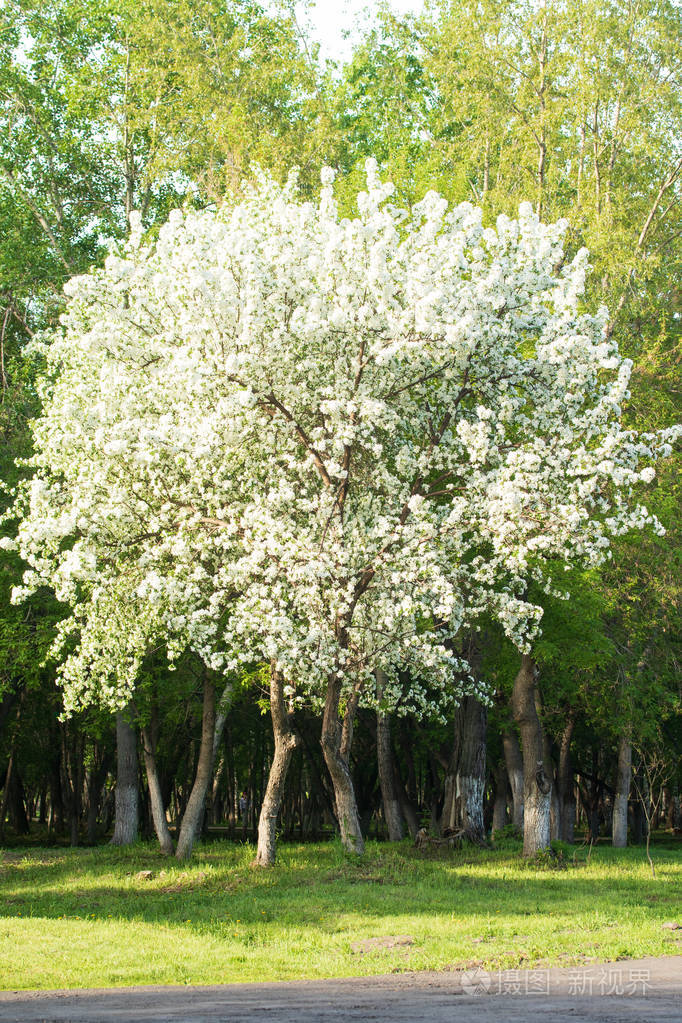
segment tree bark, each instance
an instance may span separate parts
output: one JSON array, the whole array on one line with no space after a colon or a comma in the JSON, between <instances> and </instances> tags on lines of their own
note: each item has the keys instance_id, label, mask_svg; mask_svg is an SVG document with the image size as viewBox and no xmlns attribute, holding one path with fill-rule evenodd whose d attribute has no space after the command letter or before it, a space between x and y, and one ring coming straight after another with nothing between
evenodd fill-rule
<instances>
[{"instance_id":1,"label":"tree bark","mask_svg":"<svg viewBox=\"0 0 682 1023\"><path fill-rule=\"evenodd\" d=\"M485 830L483 810L483 800L485 783L487 711L477 698L470 695L465 697L455 711L453 749L446 773L444 803L441 821L441 831L463 831L467 840L477 844L485 843Z\"/></svg>"},{"instance_id":2,"label":"tree bark","mask_svg":"<svg viewBox=\"0 0 682 1023\"><path fill-rule=\"evenodd\" d=\"M274 739L274 752L259 818L256 864L262 867L272 866L275 862L276 854L276 826L281 807L287 774L293 753L300 740L293 727L292 719L285 704L282 678L273 666L270 675L270 707Z\"/></svg>"},{"instance_id":3,"label":"tree bark","mask_svg":"<svg viewBox=\"0 0 682 1023\"><path fill-rule=\"evenodd\" d=\"M523 856L531 856L550 846L550 831L551 781L545 769L545 759L542 725L537 713L535 698L535 665L530 655L523 653L521 666L514 682L512 697L513 714L520 731L523 754L524 802Z\"/></svg>"},{"instance_id":4,"label":"tree bark","mask_svg":"<svg viewBox=\"0 0 682 1023\"><path fill-rule=\"evenodd\" d=\"M396 782L396 773L391 740L390 716L377 709L377 762L383 806L389 841L401 841L403 837L402 807ZM382 670L376 670L377 698L382 699L386 678Z\"/></svg>"},{"instance_id":5,"label":"tree bark","mask_svg":"<svg viewBox=\"0 0 682 1023\"><path fill-rule=\"evenodd\" d=\"M14 766L15 749L13 747L9 754L8 764L5 776L2 801L0 805L0 842L4 842L4 837L5 823L9 801L10 789Z\"/></svg>"},{"instance_id":6,"label":"tree bark","mask_svg":"<svg viewBox=\"0 0 682 1023\"><path fill-rule=\"evenodd\" d=\"M234 699L234 682L230 679L226 684L220 698L217 702L215 714L213 740L211 766L211 775L210 782L211 786L210 803L211 812L213 812L215 771L216 760L226 721ZM207 803L205 800L203 812L199 827L202 832L206 823Z\"/></svg>"},{"instance_id":7,"label":"tree bark","mask_svg":"<svg viewBox=\"0 0 682 1023\"><path fill-rule=\"evenodd\" d=\"M156 745L153 726L146 726L141 731L145 767L148 785L152 817L161 852L164 855L172 855L174 850L172 838L169 830L157 768L156 759Z\"/></svg>"},{"instance_id":8,"label":"tree bark","mask_svg":"<svg viewBox=\"0 0 682 1023\"><path fill-rule=\"evenodd\" d=\"M347 710L346 721L342 722L340 718L341 678L337 675L328 682L322 726L321 741L323 753L332 781L335 796L336 812L343 845L350 852L360 855L364 854L364 840L362 834L354 789L349 766L349 747L343 743L344 731L347 739L349 731Z\"/></svg>"},{"instance_id":9,"label":"tree bark","mask_svg":"<svg viewBox=\"0 0 682 1023\"><path fill-rule=\"evenodd\" d=\"M128 718L129 708L116 714L117 770L117 777L115 793L115 826L111 844L123 846L134 843L138 838L139 813L137 738L136 733Z\"/></svg>"},{"instance_id":10,"label":"tree bark","mask_svg":"<svg viewBox=\"0 0 682 1023\"><path fill-rule=\"evenodd\" d=\"M459 752L456 779L456 826L463 830L468 841L478 844L485 843L484 804L486 757L487 712L485 706L474 696L470 695L465 697L455 713L456 744L459 748Z\"/></svg>"},{"instance_id":11,"label":"tree bark","mask_svg":"<svg viewBox=\"0 0 682 1023\"><path fill-rule=\"evenodd\" d=\"M571 744L575 723L575 712L570 711L561 737L557 780L560 814L560 836L562 840L572 844L574 840L575 817L576 811L575 794L571 755Z\"/></svg>"},{"instance_id":12,"label":"tree bark","mask_svg":"<svg viewBox=\"0 0 682 1023\"><path fill-rule=\"evenodd\" d=\"M99 744L95 743L93 749L93 762L87 773L86 785L87 795L87 843L94 846L97 839L97 826L103 788L109 768L109 757L105 750L99 749Z\"/></svg>"},{"instance_id":13,"label":"tree bark","mask_svg":"<svg viewBox=\"0 0 682 1023\"><path fill-rule=\"evenodd\" d=\"M505 761L512 797L512 823L515 829L521 834L523 829L524 807L523 795L524 791L523 760L519 743L517 736L512 727L508 727L502 734Z\"/></svg>"},{"instance_id":14,"label":"tree bark","mask_svg":"<svg viewBox=\"0 0 682 1023\"><path fill-rule=\"evenodd\" d=\"M176 857L181 860L189 858L203 818L205 798L212 772L216 701L214 682L206 669L204 674L203 695L202 726L200 749L194 782L190 796L182 818L176 853Z\"/></svg>"},{"instance_id":15,"label":"tree bark","mask_svg":"<svg viewBox=\"0 0 682 1023\"><path fill-rule=\"evenodd\" d=\"M508 774L505 762L503 760L499 762L495 771L495 794L493 810L492 829L493 836L503 829L506 823L507 807L508 781Z\"/></svg>"},{"instance_id":16,"label":"tree bark","mask_svg":"<svg viewBox=\"0 0 682 1023\"><path fill-rule=\"evenodd\" d=\"M623 733L620 738L618 752L616 788L613 807L612 824L612 845L617 848L623 848L627 846L628 823L628 807L631 779L632 750L629 734Z\"/></svg>"}]
</instances>

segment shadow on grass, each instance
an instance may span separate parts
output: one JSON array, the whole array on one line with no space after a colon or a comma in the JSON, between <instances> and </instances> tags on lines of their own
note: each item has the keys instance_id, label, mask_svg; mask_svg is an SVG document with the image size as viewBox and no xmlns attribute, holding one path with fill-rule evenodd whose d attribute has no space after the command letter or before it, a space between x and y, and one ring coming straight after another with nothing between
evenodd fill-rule
<instances>
[{"instance_id":1,"label":"shadow on grass","mask_svg":"<svg viewBox=\"0 0 682 1023\"><path fill-rule=\"evenodd\" d=\"M351 860L338 845L282 845L276 867L266 870L252 869L253 848L226 842L200 847L188 865L162 856L153 847L140 844L128 849L33 849L0 853L0 896L5 917L35 917L57 919L122 920L210 928L230 919L248 926L272 921L326 931L330 922L357 915L367 922L402 916L413 918L486 918L498 913L505 917L586 915L605 918L626 913L654 922L673 916L682 901L682 849L656 849L657 877L652 880L641 849L616 850L601 848L592 852L590 864L586 863L587 850L577 854L577 863L560 870L538 868L521 860L519 848L456 851L424 855L406 843L396 846L371 845L364 860Z\"/></svg>"}]
</instances>

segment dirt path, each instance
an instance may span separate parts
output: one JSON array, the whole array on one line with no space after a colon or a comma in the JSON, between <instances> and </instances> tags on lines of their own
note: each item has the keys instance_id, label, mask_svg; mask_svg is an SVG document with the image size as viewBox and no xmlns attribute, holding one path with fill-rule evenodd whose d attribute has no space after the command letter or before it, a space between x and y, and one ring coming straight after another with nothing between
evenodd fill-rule
<instances>
[{"instance_id":1,"label":"dirt path","mask_svg":"<svg viewBox=\"0 0 682 1023\"><path fill-rule=\"evenodd\" d=\"M413 973L354 979L274 984L244 984L204 987L148 987L52 992L0 992L0 1020L33 1023L40 1021L72 1021L76 1023L137 1023L187 1022L196 1023L338 1023L355 1020L364 1023L493 1023L630 1023L682 1023L682 956L612 963L576 969L453 973Z\"/></svg>"}]
</instances>

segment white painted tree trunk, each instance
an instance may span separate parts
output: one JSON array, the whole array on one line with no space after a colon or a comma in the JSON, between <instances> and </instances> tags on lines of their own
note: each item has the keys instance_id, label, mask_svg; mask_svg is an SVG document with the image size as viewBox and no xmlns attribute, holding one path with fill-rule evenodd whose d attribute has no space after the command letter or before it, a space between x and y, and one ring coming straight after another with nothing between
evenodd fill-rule
<instances>
[{"instance_id":1,"label":"white painted tree trunk","mask_svg":"<svg viewBox=\"0 0 682 1023\"><path fill-rule=\"evenodd\" d=\"M138 768L137 749L137 734L129 719L130 708L116 714L117 772L117 777L115 793L115 826L111 844L121 846L131 844L137 840L139 824Z\"/></svg>"},{"instance_id":2,"label":"white painted tree trunk","mask_svg":"<svg viewBox=\"0 0 682 1023\"><path fill-rule=\"evenodd\" d=\"M537 712L535 686L535 665L530 655L523 653L521 666L514 682L512 701L514 718L520 730L523 755L524 783L524 834L523 850L524 856L532 856L550 846L551 773L545 770L544 755L544 740L541 722Z\"/></svg>"}]
</instances>

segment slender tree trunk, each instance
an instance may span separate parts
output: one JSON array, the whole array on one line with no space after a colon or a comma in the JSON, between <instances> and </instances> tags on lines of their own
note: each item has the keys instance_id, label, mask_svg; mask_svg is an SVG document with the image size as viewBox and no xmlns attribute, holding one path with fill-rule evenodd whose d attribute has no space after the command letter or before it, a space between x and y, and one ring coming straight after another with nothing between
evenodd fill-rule
<instances>
[{"instance_id":1,"label":"slender tree trunk","mask_svg":"<svg viewBox=\"0 0 682 1023\"><path fill-rule=\"evenodd\" d=\"M572 844L574 840L574 832L576 808L574 783L571 756L571 744L575 723L575 713L570 711L561 738L559 754L559 761L557 783L560 811L560 836L562 840Z\"/></svg>"},{"instance_id":2,"label":"slender tree trunk","mask_svg":"<svg viewBox=\"0 0 682 1023\"><path fill-rule=\"evenodd\" d=\"M111 845L126 845L134 843L138 837L139 815L137 736L134 728L128 720L129 708L116 714L117 776L115 795L115 825Z\"/></svg>"},{"instance_id":3,"label":"slender tree trunk","mask_svg":"<svg viewBox=\"0 0 682 1023\"><path fill-rule=\"evenodd\" d=\"M600 830L600 807L602 800L603 790L603 786L599 776L599 748L593 745L592 752L592 773L587 804L588 810L588 833L590 841L597 842Z\"/></svg>"},{"instance_id":4,"label":"slender tree trunk","mask_svg":"<svg viewBox=\"0 0 682 1023\"><path fill-rule=\"evenodd\" d=\"M349 747L343 743L344 732L348 735L348 711L343 724L340 718L341 679L336 675L328 684L322 725L321 742L323 753L332 781L335 797L337 818L344 847L349 851L360 855L364 854L364 840L362 834L354 789L349 767Z\"/></svg>"},{"instance_id":5,"label":"slender tree trunk","mask_svg":"<svg viewBox=\"0 0 682 1023\"><path fill-rule=\"evenodd\" d=\"M515 829L521 834L523 829L524 809L524 784L523 761L519 742L515 731L510 727L504 731L502 736L505 761L512 795L512 823Z\"/></svg>"},{"instance_id":6,"label":"slender tree trunk","mask_svg":"<svg viewBox=\"0 0 682 1023\"><path fill-rule=\"evenodd\" d=\"M97 839L97 827L104 783L108 772L109 764L109 757L105 747L104 751L96 742L93 749L93 764L88 772L87 783L87 843L94 846Z\"/></svg>"},{"instance_id":7,"label":"slender tree trunk","mask_svg":"<svg viewBox=\"0 0 682 1023\"><path fill-rule=\"evenodd\" d=\"M99 806L98 772L96 766L91 766L88 770L86 776L87 806L87 816L86 839L88 845L95 845L97 834L97 821Z\"/></svg>"},{"instance_id":8,"label":"slender tree trunk","mask_svg":"<svg viewBox=\"0 0 682 1023\"><path fill-rule=\"evenodd\" d=\"M9 802L10 788L12 780L14 765L15 749L11 748L3 789L2 803L0 805L0 842L4 842L5 823Z\"/></svg>"},{"instance_id":9,"label":"slender tree trunk","mask_svg":"<svg viewBox=\"0 0 682 1023\"><path fill-rule=\"evenodd\" d=\"M531 856L550 846L550 830L551 782L545 769L543 733L535 702L535 666L531 655L523 654L521 665L513 686L512 703L514 718L520 730L523 753L524 793L524 833L523 852L525 856Z\"/></svg>"},{"instance_id":10,"label":"slender tree trunk","mask_svg":"<svg viewBox=\"0 0 682 1023\"><path fill-rule=\"evenodd\" d=\"M153 727L146 726L141 731L145 767L147 778L152 818L162 854L167 855L172 855L174 850L172 838L169 830L157 768L156 759L156 746Z\"/></svg>"},{"instance_id":11,"label":"slender tree trunk","mask_svg":"<svg viewBox=\"0 0 682 1023\"><path fill-rule=\"evenodd\" d=\"M613 806L612 827L612 845L617 848L623 848L627 846L628 823L628 807L631 779L632 750L629 734L623 733L619 741L616 788Z\"/></svg>"},{"instance_id":12,"label":"slender tree trunk","mask_svg":"<svg viewBox=\"0 0 682 1023\"><path fill-rule=\"evenodd\" d=\"M209 673L206 669L204 674L203 695L202 726L200 749L195 778L190 796L182 818L176 853L176 857L181 860L189 858L203 819L205 798L212 772L216 701L215 686Z\"/></svg>"},{"instance_id":13,"label":"slender tree trunk","mask_svg":"<svg viewBox=\"0 0 682 1023\"><path fill-rule=\"evenodd\" d=\"M396 772L392 748L390 719L389 715L377 710L377 755L378 769L384 812L388 833L389 842L401 841L403 837L402 808L396 783ZM378 700L382 698L386 680L385 674L378 669L376 673L377 691Z\"/></svg>"},{"instance_id":14,"label":"slender tree trunk","mask_svg":"<svg viewBox=\"0 0 682 1023\"><path fill-rule=\"evenodd\" d=\"M493 810L492 829L493 836L504 828L506 823L507 809L508 779L507 767L503 759L498 763L495 773L495 794Z\"/></svg>"},{"instance_id":15,"label":"slender tree trunk","mask_svg":"<svg viewBox=\"0 0 682 1023\"><path fill-rule=\"evenodd\" d=\"M215 718L212 757L212 769L214 769L220 743L229 712L234 702L234 682L230 680L226 684L217 705Z\"/></svg>"},{"instance_id":16,"label":"slender tree trunk","mask_svg":"<svg viewBox=\"0 0 682 1023\"><path fill-rule=\"evenodd\" d=\"M256 862L258 866L265 867L273 865L276 857L276 826L281 807L287 774L293 753L300 740L293 727L292 718L287 709L285 702L281 675L271 666L270 683L270 706L274 739L274 752L259 818Z\"/></svg>"},{"instance_id":17,"label":"slender tree trunk","mask_svg":"<svg viewBox=\"0 0 682 1023\"><path fill-rule=\"evenodd\" d=\"M215 716L212 752L210 785L214 781L215 764L226 721L234 699L234 682L230 679L226 684L220 698L217 702ZM203 832L207 809L206 800L199 828ZM213 790L211 789L210 802L213 806Z\"/></svg>"},{"instance_id":18,"label":"slender tree trunk","mask_svg":"<svg viewBox=\"0 0 682 1023\"><path fill-rule=\"evenodd\" d=\"M22 692L20 703L17 709L15 727L10 749L3 791L2 802L0 806L0 842L4 841L4 834L5 822L8 809L12 810L13 794L13 790L17 771L16 764L17 732L22 711L24 695Z\"/></svg>"}]
</instances>

